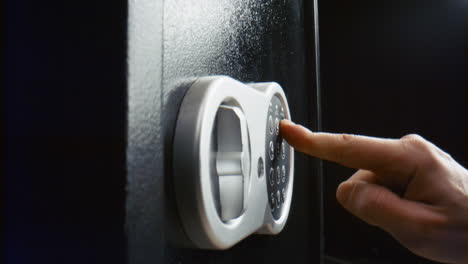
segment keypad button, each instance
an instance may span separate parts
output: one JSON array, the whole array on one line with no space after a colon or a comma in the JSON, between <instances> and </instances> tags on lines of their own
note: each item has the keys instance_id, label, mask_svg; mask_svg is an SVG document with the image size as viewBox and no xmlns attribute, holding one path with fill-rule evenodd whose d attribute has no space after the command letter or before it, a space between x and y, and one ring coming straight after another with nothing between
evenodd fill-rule
<instances>
[{"instance_id":1,"label":"keypad button","mask_svg":"<svg viewBox=\"0 0 468 264\"><path fill-rule=\"evenodd\" d=\"M275 182L275 173L273 168L270 168L269 177L270 185L273 186Z\"/></svg>"},{"instance_id":2,"label":"keypad button","mask_svg":"<svg viewBox=\"0 0 468 264\"><path fill-rule=\"evenodd\" d=\"M290 151L289 146L285 140L281 137L280 124L280 120L287 118L286 114L281 102L278 97L274 96L271 100L265 122L265 133L266 137L265 146L265 156L267 157L265 161L265 170L264 174L267 182L267 187L269 203L272 217L277 220L282 216L282 206L285 202L288 194L287 195L289 176L289 159Z\"/></svg>"},{"instance_id":3,"label":"keypad button","mask_svg":"<svg viewBox=\"0 0 468 264\"><path fill-rule=\"evenodd\" d=\"M281 145L281 155L282 159L285 159L286 153L286 151L285 142L282 142Z\"/></svg>"},{"instance_id":4,"label":"keypad button","mask_svg":"<svg viewBox=\"0 0 468 264\"><path fill-rule=\"evenodd\" d=\"M274 130L275 126L274 128L274 124L272 116L270 114L268 121L269 128L270 134L273 134Z\"/></svg>"},{"instance_id":5,"label":"keypad button","mask_svg":"<svg viewBox=\"0 0 468 264\"><path fill-rule=\"evenodd\" d=\"M279 120L277 117L275 120L275 131L276 135L279 135Z\"/></svg>"},{"instance_id":6,"label":"keypad button","mask_svg":"<svg viewBox=\"0 0 468 264\"><path fill-rule=\"evenodd\" d=\"M277 197L276 202L277 200L276 207L279 208L280 208L281 202L281 195L279 190L277 190Z\"/></svg>"},{"instance_id":7,"label":"keypad button","mask_svg":"<svg viewBox=\"0 0 468 264\"><path fill-rule=\"evenodd\" d=\"M279 142L276 143L276 149L275 147L276 153L276 155L279 159L281 152L280 154L281 150L281 146Z\"/></svg>"},{"instance_id":8,"label":"keypad button","mask_svg":"<svg viewBox=\"0 0 468 264\"><path fill-rule=\"evenodd\" d=\"M273 160L274 158L274 153L275 155L274 151L275 153L274 145L273 141L270 141L269 146L270 144L269 150L269 154L270 160Z\"/></svg>"},{"instance_id":9,"label":"keypad button","mask_svg":"<svg viewBox=\"0 0 468 264\"><path fill-rule=\"evenodd\" d=\"M271 194L270 192L270 201L272 209L274 209L275 205L275 199L273 191Z\"/></svg>"},{"instance_id":10,"label":"keypad button","mask_svg":"<svg viewBox=\"0 0 468 264\"><path fill-rule=\"evenodd\" d=\"M281 175L280 168L281 167L277 166L276 171L276 180L277 184L280 184L281 179Z\"/></svg>"},{"instance_id":11,"label":"keypad button","mask_svg":"<svg viewBox=\"0 0 468 264\"><path fill-rule=\"evenodd\" d=\"M286 169L284 165L282 165L281 174L282 177L281 178L282 182L284 183L286 179Z\"/></svg>"}]
</instances>

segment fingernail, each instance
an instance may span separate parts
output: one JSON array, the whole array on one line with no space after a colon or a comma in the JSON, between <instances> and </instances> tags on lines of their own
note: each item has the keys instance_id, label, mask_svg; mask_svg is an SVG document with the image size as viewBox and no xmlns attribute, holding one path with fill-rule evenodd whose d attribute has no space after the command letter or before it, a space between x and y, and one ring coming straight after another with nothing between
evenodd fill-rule
<instances>
[{"instance_id":1,"label":"fingernail","mask_svg":"<svg viewBox=\"0 0 468 264\"><path fill-rule=\"evenodd\" d=\"M339 202L343 207L347 208L347 203L349 199L351 194L354 187L354 183L349 181L343 181L338 187L336 193L336 197Z\"/></svg>"}]
</instances>

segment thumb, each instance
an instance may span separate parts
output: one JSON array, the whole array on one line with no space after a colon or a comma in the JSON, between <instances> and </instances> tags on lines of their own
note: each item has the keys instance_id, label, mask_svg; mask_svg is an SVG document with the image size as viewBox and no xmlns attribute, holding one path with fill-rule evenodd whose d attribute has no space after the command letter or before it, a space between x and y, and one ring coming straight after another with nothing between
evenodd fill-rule
<instances>
[{"instance_id":1,"label":"thumb","mask_svg":"<svg viewBox=\"0 0 468 264\"><path fill-rule=\"evenodd\" d=\"M404 200L388 189L379 185L361 180L349 180L340 184L336 192L337 199L343 207L359 218L372 225L378 226L391 233L402 228L401 223L407 222L417 216L417 210L421 210L418 205L411 201Z\"/></svg>"}]
</instances>

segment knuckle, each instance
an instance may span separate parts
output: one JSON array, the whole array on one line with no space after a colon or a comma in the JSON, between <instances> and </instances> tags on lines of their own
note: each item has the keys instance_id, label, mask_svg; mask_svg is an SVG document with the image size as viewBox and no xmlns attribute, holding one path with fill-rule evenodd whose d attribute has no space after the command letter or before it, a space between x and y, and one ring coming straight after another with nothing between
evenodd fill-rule
<instances>
[{"instance_id":1,"label":"knuckle","mask_svg":"<svg viewBox=\"0 0 468 264\"><path fill-rule=\"evenodd\" d=\"M347 144L351 143L355 140L356 136L351 134L341 134L340 136L340 140L345 143Z\"/></svg>"},{"instance_id":2,"label":"knuckle","mask_svg":"<svg viewBox=\"0 0 468 264\"><path fill-rule=\"evenodd\" d=\"M438 157L433 145L429 143L429 142L419 135L415 134L410 134L401 138L401 145L404 151L414 156L422 167L431 167L436 164L438 164Z\"/></svg>"},{"instance_id":3,"label":"knuckle","mask_svg":"<svg viewBox=\"0 0 468 264\"><path fill-rule=\"evenodd\" d=\"M427 150L428 148L428 143L424 138L419 135L415 134L408 134L410 135L406 135L403 137L401 139L402 144L409 149L423 150Z\"/></svg>"},{"instance_id":4,"label":"knuckle","mask_svg":"<svg viewBox=\"0 0 468 264\"><path fill-rule=\"evenodd\" d=\"M351 134L340 134L337 140L340 143L337 145L341 147L339 147L333 151L334 159L339 163L344 161L346 156L347 156L348 147L354 144L356 136Z\"/></svg>"},{"instance_id":5,"label":"knuckle","mask_svg":"<svg viewBox=\"0 0 468 264\"><path fill-rule=\"evenodd\" d=\"M413 133L409 134L408 134L402 137L401 139L410 140L423 140L425 139L421 136L417 134Z\"/></svg>"}]
</instances>

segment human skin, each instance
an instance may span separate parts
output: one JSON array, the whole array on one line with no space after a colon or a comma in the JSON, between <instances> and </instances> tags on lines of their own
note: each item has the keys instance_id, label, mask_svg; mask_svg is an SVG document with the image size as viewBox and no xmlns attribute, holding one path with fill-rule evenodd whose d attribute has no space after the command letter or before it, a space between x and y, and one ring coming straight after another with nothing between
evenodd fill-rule
<instances>
[{"instance_id":1,"label":"human skin","mask_svg":"<svg viewBox=\"0 0 468 264\"><path fill-rule=\"evenodd\" d=\"M468 171L435 145L417 135L408 135L398 139L387 139L346 134L314 133L303 127L283 119L280 124L281 134L296 150L318 158L338 163L347 167L358 169L352 176L337 187L336 196L340 204L351 213L368 223L379 227L384 230L415 254L433 260L448 263L468 263Z\"/></svg>"}]
</instances>

